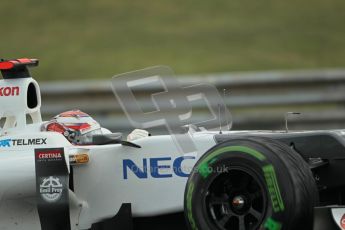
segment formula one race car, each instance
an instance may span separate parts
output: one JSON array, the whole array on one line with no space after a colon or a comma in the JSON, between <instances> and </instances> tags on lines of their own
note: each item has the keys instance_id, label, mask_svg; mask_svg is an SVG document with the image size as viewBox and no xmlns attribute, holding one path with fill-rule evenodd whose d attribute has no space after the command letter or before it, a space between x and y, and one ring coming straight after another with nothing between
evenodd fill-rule
<instances>
[{"instance_id":1,"label":"formula one race car","mask_svg":"<svg viewBox=\"0 0 345 230\"><path fill-rule=\"evenodd\" d=\"M41 101L39 85L30 75L27 67L38 66L38 61L34 59L0 60L0 69L4 79L0 81L0 117L3 122L0 131L0 229L22 230L115 229L156 229L241 230L267 229L271 230L294 229L345 229L345 173L345 130L287 132L289 131L209 131L189 125L184 132L195 147L194 151L182 153L171 135L148 136L144 131L132 133L129 139L123 140L120 133L111 133L81 111L74 111L62 114L48 122L43 122L40 113Z\"/></svg>"}]
</instances>

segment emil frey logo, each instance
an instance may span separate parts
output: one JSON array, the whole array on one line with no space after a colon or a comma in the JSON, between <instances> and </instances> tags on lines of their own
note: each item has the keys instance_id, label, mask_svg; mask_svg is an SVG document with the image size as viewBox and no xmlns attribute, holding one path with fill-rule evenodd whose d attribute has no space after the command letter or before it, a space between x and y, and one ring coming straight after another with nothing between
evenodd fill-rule
<instances>
[{"instance_id":1,"label":"emil frey logo","mask_svg":"<svg viewBox=\"0 0 345 230\"><path fill-rule=\"evenodd\" d=\"M0 87L0 97L5 96L18 96L19 94L19 87Z\"/></svg>"},{"instance_id":2,"label":"emil frey logo","mask_svg":"<svg viewBox=\"0 0 345 230\"><path fill-rule=\"evenodd\" d=\"M43 199L48 202L55 202L59 200L61 198L63 190L63 186L60 182L59 178L57 177L49 176L51 177L46 178L45 177L40 185L40 193Z\"/></svg>"},{"instance_id":3,"label":"emil frey logo","mask_svg":"<svg viewBox=\"0 0 345 230\"><path fill-rule=\"evenodd\" d=\"M10 139L0 140L0 147L4 147L19 146L39 145L45 145L47 140L47 138L35 138L31 139Z\"/></svg>"}]
</instances>

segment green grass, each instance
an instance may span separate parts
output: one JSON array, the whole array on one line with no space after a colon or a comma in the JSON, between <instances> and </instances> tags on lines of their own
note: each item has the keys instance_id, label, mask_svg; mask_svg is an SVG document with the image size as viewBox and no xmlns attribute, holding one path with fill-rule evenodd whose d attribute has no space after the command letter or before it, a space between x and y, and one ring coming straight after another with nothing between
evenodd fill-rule
<instances>
[{"instance_id":1,"label":"green grass","mask_svg":"<svg viewBox=\"0 0 345 230\"><path fill-rule=\"evenodd\" d=\"M25 57L35 57L41 60L40 68L35 70L36 77L42 80L63 79L106 78L118 73L160 64L169 65L179 74L251 70L314 68L345 67L345 0L262 0L258 1L250 0L145 0L62 0L52 1L30 0L2 0L0 7L1 22L0 57L8 58Z\"/></svg>"}]
</instances>

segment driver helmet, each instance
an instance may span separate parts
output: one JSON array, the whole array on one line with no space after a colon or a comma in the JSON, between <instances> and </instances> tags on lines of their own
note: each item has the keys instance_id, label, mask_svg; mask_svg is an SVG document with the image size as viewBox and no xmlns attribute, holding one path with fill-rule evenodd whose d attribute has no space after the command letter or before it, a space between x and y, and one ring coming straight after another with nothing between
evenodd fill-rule
<instances>
[{"instance_id":1,"label":"driver helmet","mask_svg":"<svg viewBox=\"0 0 345 230\"><path fill-rule=\"evenodd\" d=\"M102 134L101 128L100 124L87 114L79 110L71 110L73 111L68 111L61 113L53 118L52 120L48 122L43 125L43 131L51 131L60 133L65 136L67 140L76 145L83 145L92 143L92 135Z\"/></svg>"}]
</instances>

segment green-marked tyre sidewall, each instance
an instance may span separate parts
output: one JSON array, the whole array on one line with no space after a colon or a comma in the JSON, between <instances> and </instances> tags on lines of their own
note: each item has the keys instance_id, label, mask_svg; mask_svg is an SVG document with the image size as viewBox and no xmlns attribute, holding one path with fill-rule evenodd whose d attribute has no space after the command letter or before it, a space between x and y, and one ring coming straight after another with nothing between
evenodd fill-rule
<instances>
[{"instance_id":1,"label":"green-marked tyre sidewall","mask_svg":"<svg viewBox=\"0 0 345 230\"><path fill-rule=\"evenodd\" d=\"M283 162L275 157L275 153L271 150L264 147L259 143L237 140L233 143L229 142L218 145L207 151L197 163L188 181L186 189L186 217L190 225L190 229L196 230L212 229L212 222L206 217L207 213L204 197L208 188L213 180L220 173L216 171L212 173L210 169L215 169L220 166L224 165L232 167L238 165L251 169L258 174L266 190L267 202L268 203L265 217L262 223L263 229L276 230L285 229L283 223L289 220L289 215L290 205L294 198L293 187L289 177L285 173L287 169Z\"/></svg>"}]
</instances>

